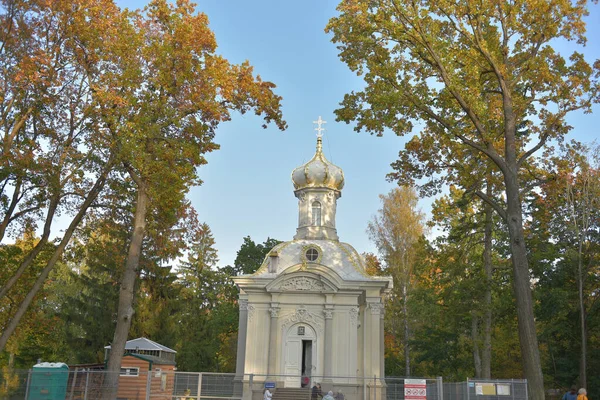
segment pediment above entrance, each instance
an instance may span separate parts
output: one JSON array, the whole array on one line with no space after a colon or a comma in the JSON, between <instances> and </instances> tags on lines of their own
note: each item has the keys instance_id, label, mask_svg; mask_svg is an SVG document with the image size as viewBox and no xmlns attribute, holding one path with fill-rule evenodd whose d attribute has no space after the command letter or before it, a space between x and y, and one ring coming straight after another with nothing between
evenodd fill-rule
<instances>
[{"instance_id":1,"label":"pediment above entrance","mask_svg":"<svg viewBox=\"0 0 600 400\"><path fill-rule=\"evenodd\" d=\"M286 332L288 328L297 324L303 323L309 326L313 329L322 333L323 332L324 318L313 312L312 312L303 305L299 305L294 312L288 313L282 316L282 323L281 327L283 332Z\"/></svg>"},{"instance_id":2,"label":"pediment above entrance","mask_svg":"<svg viewBox=\"0 0 600 400\"><path fill-rule=\"evenodd\" d=\"M303 272L286 275L282 275L266 286L267 292L315 292L319 293L328 292L337 292L338 288L333 282L321 275Z\"/></svg>"}]
</instances>

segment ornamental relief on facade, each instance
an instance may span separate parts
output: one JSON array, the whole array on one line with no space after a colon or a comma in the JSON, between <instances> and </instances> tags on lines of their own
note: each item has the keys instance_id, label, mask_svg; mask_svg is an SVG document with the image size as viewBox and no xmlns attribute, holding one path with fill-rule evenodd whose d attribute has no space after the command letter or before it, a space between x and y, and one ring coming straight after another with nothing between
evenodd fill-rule
<instances>
[{"instance_id":1,"label":"ornamental relief on facade","mask_svg":"<svg viewBox=\"0 0 600 400\"><path fill-rule=\"evenodd\" d=\"M322 319L315 314L309 311L303 304L297 307L295 312L289 315L287 315L282 324L282 329L284 334L288 327L301 322L307 323L320 332L323 332L323 325L321 321Z\"/></svg>"},{"instance_id":2,"label":"ornamental relief on facade","mask_svg":"<svg viewBox=\"0 0 600 400\"><path fill-rule=\"evenodd\" d=\"M355 327L357 326L358 322L358 317L359 311L357 307L352 307L349 311L350 318L352 326Z\"/></svg>"},{"instance_id":3,"label":"ornamental relief on facade","mask_svg":"<svg viewBox=\"0 0 600 400\"><path fill-rule=\"evenodd\" d=\"M247 306L248 316L248 320L251 321L252 321L253 318L255 313L255 306L251 304L248 304Z\"/></svg>"},{"instance_id":4,"label":"ornamental relief on facade","mask_svg":"<svg viewBox=\"0 0 600 400\"><path fill-rule=\"evenodd\" d=\"M368 305L371 311L371 314L375 315L379 315L383 313L383 304L374 302L369 302Z\"/></svg>"},{"instance_id":5,"label":"ornamental relief on facade","mask_svg":"<svg viewBox=\"0 0 600 400\"><path fill-rule=\"evenodd\" d=\"M326 290L325 285L321 282L313 278L305 277L296 277L287 280L281 284L279 288L284 291L321 291Z\"/></svg>"}]
</instances>

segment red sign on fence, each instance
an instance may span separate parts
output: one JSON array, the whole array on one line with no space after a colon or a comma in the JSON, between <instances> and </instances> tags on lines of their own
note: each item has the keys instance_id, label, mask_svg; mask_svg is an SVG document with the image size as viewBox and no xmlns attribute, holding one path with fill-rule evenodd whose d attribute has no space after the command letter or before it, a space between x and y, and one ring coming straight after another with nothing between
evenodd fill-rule
<instances>
[{"instance_id":1,"label":"red sign on fence","mask_svg":"<svg viewBox=\"0 0 600 400\"><path fill-rule=\"evenodd\" d=\"M422 379L405 379L404 384L404 390L405 400L426 400L426 380Z\"/></svg>"}]
</instances>

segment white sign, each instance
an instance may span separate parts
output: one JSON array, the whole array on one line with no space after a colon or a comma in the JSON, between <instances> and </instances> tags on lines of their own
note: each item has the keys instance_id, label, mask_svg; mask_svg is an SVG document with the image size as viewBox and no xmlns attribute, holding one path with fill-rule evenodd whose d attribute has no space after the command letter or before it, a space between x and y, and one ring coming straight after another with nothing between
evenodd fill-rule
<instances>
[{"instance_id":1,"label":"white sign","mask_svg":"<svg viewBox=\"0 0 600 400\"><path fill-rule=\"evenodd\" d=\"M422 379L405 379L404 384L404 394L405 400L426 400L426 380Z\"/></svg>"},{"instance_id":2,"label":"white sign","mask_svg":"<svg viewBox=\"0 0 600 400\"><path fill-rule=\"evenodd\" d=\"M511 393L511 385L509 384L497 384L497 394L500 395L510 395Z\"/></svg>"}]
</instances>

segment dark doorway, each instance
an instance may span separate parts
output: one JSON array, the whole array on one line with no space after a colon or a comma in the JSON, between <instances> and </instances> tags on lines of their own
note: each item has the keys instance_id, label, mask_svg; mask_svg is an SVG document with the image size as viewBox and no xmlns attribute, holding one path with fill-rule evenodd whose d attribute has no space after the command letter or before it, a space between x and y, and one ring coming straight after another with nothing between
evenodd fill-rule
<instances>
[{"instance_id":1,"label":"dark doorway","mask_svg":"<svg viewBox=\"0 0 600 400\"><path fill-rule=\"evenodd\" d=\"M304 387L310 386L310 378L312 371L312 340L302 340L302 352L301 375L302 377L301 382L301 386Z\"/></svg>"}]
</instances>

